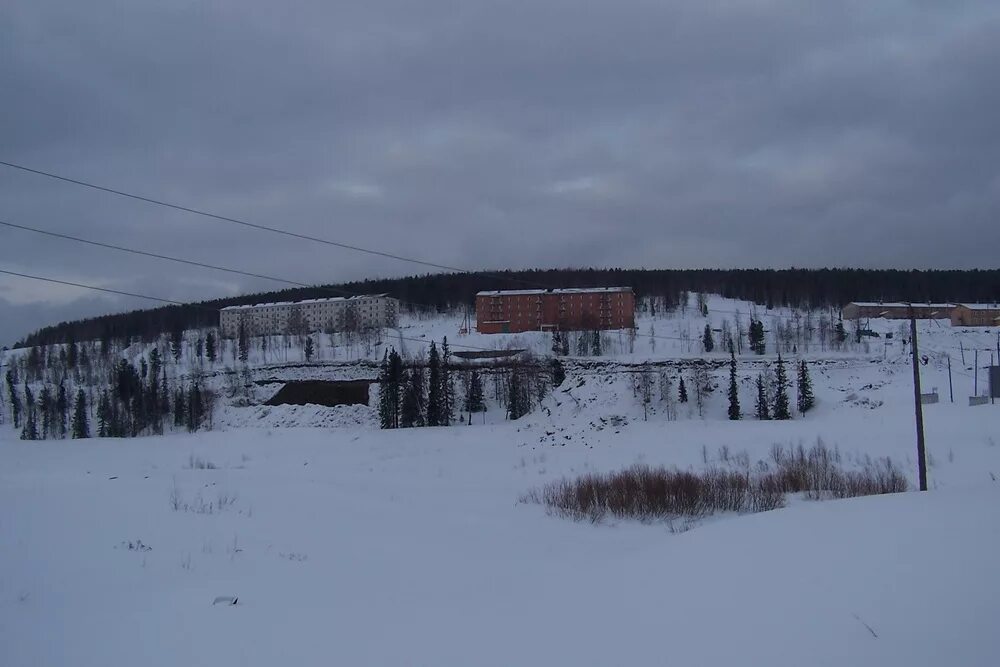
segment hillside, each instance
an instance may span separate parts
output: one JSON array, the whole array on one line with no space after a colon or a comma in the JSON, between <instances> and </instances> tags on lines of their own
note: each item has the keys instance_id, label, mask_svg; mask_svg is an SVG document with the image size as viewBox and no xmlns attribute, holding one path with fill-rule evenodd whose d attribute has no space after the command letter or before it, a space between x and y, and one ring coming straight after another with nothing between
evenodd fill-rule
<instances>
[{"instance_id":1,"label":"hillside","mask_svg":"<svg viewBox=\"0 0 1000 667\"><path fill-rule=\"evenodd\" d=\"M15 347L64 343L75 341L141 338L148 341L159 335L179 330L217 326L219 308L234 305L386 292L402 301L406 310L439 312L472 306L477 291L531 287L630 286L639 297L658 297L667 308L678 305L682 292L717 294L767 307L838 308L851 300L973 301L977 302L996 301L1000 292L1000 270L950 270L916 271L849 269L735 269L731 270L553 269L520 271L488 271L389 278L275 291L98 317L46 327L20 341Z\"/></svg>"},{"instance_id":2,"label":"hillside","mask_svg":"<svg viewBox=\"0 0 1000 667\"><path fill-rule=\"evenodd\" d=\"M919 322L923 386L941 399L924 407L931 491L845 500L807 500L807 494L788 493L781 509L747 516L730 512L636 522L610 516L596 523L568 521L529 501L529 494L550 482L644 465L701 473L717 469L746 474L772 466L780 453L821 445L843 470L859 473L889 460L915 489L916 463L907 323L880 319L867 324L874 336L835 341L830 310L756 309L767 332L765 354L735 354L742 420L727 420L728 351L702 349L706 324L716 340L745 326L753 304L711 295L705 305L641 313L636 336L606 331L597 356L590 338L572 339L563 383L545 389L521 419L506 419L511 367L481 366L486 410L447 428L379 429L374 387L370 406L262 405L289 381L374 379L386 348L399 348L412 368L425 363L429 343L448 337L454 349L525 349L538 360L552 355L551 334L459 335L462 313L404 315L399 330L366 337L316 336L311 362L297 336L253 339L244 365L231 341L219 344L215 363L204 355L207 329L184 331L176 356L169 336L125 345L77 344L75 367L67 369L67 346L13 351L4 358L36 394L61 382L88 395L91 412L112 368L162 359L162 376L172 389L196 384L217 397L195 433L168 420L164 436L25 442L8 421L0 427L0 554L0 645L4 664L125 665L142 655L143 664L363 664L608 665L625 661L730 664L837 665L994 664L1000 594L991 559L1000 542L997 516L1000 416L996 405L968 406L975 384L975 349L982 365L997 344L996 331ZM808 363L816 407L785 422L753 419L757 377L772 388L779 350L794 381L794 362ZM454 362L459 397L472 369ZM679 402L679 380L687 382L690 401Z\"/></svg>"}]
</instances>

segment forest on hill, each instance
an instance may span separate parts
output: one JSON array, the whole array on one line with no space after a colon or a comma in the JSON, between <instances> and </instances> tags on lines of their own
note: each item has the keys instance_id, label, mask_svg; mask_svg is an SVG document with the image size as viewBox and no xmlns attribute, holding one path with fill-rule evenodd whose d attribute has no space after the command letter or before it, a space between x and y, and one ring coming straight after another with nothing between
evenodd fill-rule
<instances>
[{"instance_id":1,"label":"forest on hill","mask_svg":"<svg viewBox=\"0 0 1000 667\"><path fill-rule=\"evenodd\" d=\"M81 341L137 338L150 341L162 333L218 325L218 310L226 306L385 292L403 301L403 310L424 308L442 311L474 304L475 293L483 290L609 286L630 286L638 297L652 296L663 297L667 305L676 304L681 292L702 292L751 301L766 307L783 306L802 308L840 307L851 301L948 301L993 302L1000 300L1000 270L942 270L792 269L549 269L432 274L361 281L284 290L101 316L45 327L16 343L15 348Z\"/></svg>"}]
</instances>

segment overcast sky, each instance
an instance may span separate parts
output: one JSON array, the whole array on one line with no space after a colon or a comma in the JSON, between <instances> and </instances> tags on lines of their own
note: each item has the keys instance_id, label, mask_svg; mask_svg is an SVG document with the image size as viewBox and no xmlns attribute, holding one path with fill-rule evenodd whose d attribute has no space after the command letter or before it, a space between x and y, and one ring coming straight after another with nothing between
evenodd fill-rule
<instances>
[{"instance_id":1,"label":"overcast sky","mask_svg":"<svg viewBox=\"0 0 1000 667\"><path fill-rule=\"evenodd\" d=\"M7 0L0 7L0 159L256 222L467 268L582 266L679 267L822 266L968 268L1000 266L1000 2L761 0L750 1L378 0L363 2ZM421 267L265 234L84 189L0 167L0 219L308 282L327 282L420 272ZM184 300L228 295L280 285L128 256L0 227L0 268ZM89 292L0 276L0 345L46 323L139 305Z\"/></svg>"}]
</instances>

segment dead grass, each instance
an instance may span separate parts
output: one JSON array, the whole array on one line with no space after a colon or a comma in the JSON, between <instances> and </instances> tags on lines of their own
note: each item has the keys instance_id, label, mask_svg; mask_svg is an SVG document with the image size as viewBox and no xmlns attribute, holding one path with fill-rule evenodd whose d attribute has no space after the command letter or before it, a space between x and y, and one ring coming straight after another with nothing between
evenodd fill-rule
<instances>
[{"instance_id":1,"label":"dead grass","mask_svg":"<svg viewBox=\"0 0 1000 667\"><path fill-rule=\"evenodd\" d=\"M544 505L549 512L568 518L598 522L609 516L644 521L671 520L682 517L700 518L721 512L752 513L767 511L784 506L786 494L801 493L810 499L840 498L901 492L908 489L907 480L890 459L866 460L860 469L845 470L841 467L839 451L830 449L820 441L810 449L775 447L772 451L772 463L761 461L751 471L747 454L725 456L722 460L735 462L740 468L712 467L700 473L639 464L620 471L602 474L587 474L576 478L553 481L522 496L521 501Z\"/></svg>"}]
</instances>

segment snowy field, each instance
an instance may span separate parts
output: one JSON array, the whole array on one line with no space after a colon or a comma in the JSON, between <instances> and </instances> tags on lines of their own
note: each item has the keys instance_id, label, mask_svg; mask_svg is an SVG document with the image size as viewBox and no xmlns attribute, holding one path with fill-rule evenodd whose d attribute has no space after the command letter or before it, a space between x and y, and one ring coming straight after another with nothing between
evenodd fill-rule
<instances>
[{"instance_id":1,"label":"snowy field","mask_svg":"<svg viewBox=\"0 0 1000 667\"><path fill-rule=\"evenodd\" d=\"M696 471L768 460L773 446L810 446L820 440L839 454L846 469L889 456L917 486L911 369L900 321L876 321L868 326L881 336L840 351L813 340L785 360L809 359L817 405L789 422L753 420L754 380L776 357L741 354L737 371L743 421L726 420L727 352L702 353L698 338L704 327L723 328L729 303L713 298L708 319L696 312L640 318L639 332L656 331L656 338L609 334L604 357L566 358L567 378L534 412L508 423L496 401L469 426L379 431L371 407L218 405L215 431L121 440L21 442L9 423L0 425L0 664L4 667L154 665L621 665L997 665L1000 654L1000 576L1000 405L968 406L976 388L974 354L987 366L997 331L953 329L945 323L920 322L923 390L937 390L941 402L924 406L931 492L819 502L791 496L785 508L760 514L644 524L610 519L596 525L549 516L542 507L518 499L549 481L645 463ZM350 362L381 357L379 346L335 350L319 341L318 364L301 365L300 350L268 348L271 357L250 360L269 395L283 378L370 377L373 369ZM406 319L400 331L409 355L418 357L421 339L549 352L550 335L456 336L460 318ZM636 393L637 372L686 375L698 356L719 361L700 416L694 402L671 405L658 392L645 410ZM188 350L168 374L177 378L201 365ZM132 360L147 352L134 345L123 352ZM978 394L986 390L986 372L980 368ZM212 603L232 595L237 605Z\"/></svg>"},{"instance_id":2,"label":"snowy field","mask_svg":"<svg viewBox=\"0 0 1000 667\"><path fill-rule=\"evenodd\" d=\"M368 425L330 429L252 429L129 440L22 442L7 428L0 440L0 665L588 665L643 664L900 665L994 665L1000 652L1000 583L995 564L1000 542L1000 407L943 403L926 407L932 492L821 502L792 499L788 508L757 515L715 517L684 532L674 527L611 521L598 526L548 516L540 506L517 503L523 492L563 475L616 469L641 461L697 469L722 458L722 446L764 460L773 444L812 443L818 436L850 461L889 455L916 481L906 367L871 370L848 368L815 376L819 404L814 415L788 422L730 422L717 418L644 421L620 377L573 376L542 410L510 424L379 431ZM871 383L869 393L880 405L842 399ZM212 604L218 596L238 596L237 605Z\"/></svg>"}]
</instances>

